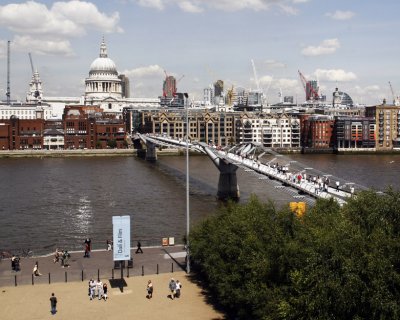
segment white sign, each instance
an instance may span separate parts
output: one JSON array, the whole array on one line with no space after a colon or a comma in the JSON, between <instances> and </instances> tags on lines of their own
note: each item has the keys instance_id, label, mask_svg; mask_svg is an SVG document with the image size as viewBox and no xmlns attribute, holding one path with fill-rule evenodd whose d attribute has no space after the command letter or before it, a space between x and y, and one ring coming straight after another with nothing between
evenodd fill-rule
<instances>
[{"instance_id":1,"label":"white sign","mask_svg":"<svg viewBox=\"0 0 400 320\"><path fill-rule=\"evenodd\" d=\"M130 252L130 216L112 216L113 230L113 260L115 261L126 260L130 260L131 257Z\"/></svg>"}]
</instances>

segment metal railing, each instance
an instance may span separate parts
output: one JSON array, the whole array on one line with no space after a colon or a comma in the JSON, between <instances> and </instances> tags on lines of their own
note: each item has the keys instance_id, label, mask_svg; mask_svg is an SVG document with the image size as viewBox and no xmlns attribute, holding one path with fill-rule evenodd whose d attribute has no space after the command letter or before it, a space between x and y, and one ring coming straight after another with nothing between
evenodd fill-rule
<instances>
[{"instance_id":1,"label":"metal railing","mask_svg":"<svg viewBox=\"0 0 400 320\"><path fill-rule=\"evenodd\" d=\"M174 261L167 266L158 264L152 265L140 265L125 263L123 264L122 269L116 265L111 269L83 270L68 270L64 269L57 272L43 274L40 276L23 276L17 273L6 279L2 278L1 285L4 286L13 286L43 284L47 283L49 284L53 283L87 281L91 279L98 279L96 280L105 279L112 280L121 278L121 275L126 278L137 276L154 275L177 272L181 271L185 271L185 264Z\"/></svg>"}]
</instances>

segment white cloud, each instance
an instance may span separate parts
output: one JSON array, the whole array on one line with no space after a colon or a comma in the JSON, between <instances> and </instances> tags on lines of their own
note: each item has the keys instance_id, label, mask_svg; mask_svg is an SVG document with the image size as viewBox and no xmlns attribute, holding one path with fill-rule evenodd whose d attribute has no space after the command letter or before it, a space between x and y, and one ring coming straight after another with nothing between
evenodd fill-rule
<instances>
[{"instance_id":1,"label":"white cloud","mask_svg":"<svg viewBox=\"0 0 400 320\"><path fill-rule=\"evenodd\" d=\"M140 67L135 69L127 70L123 71L122 73L129 77L135 78L142 78L158 76L163 76L164 74L164 69L162 68L158 65L149 65L151 66Z\"/></svg>"},{"instance_id":2,"label":"white cloud","mask_svg":"<svg viewBox=\"0 0 400 320\"><path fill-rule=\"evenodd\" d=\"M245 9L250 9L256 11L266 10L269 8L269 4L273 1L253 0L222 0L218 1L210 0L203 0L202 2L211 8L218 9L224 11L239 11Z\"/></svg>"},{"instance_id":3,"label":"white cloud","mask_svg":"<svg viewBox=\"0 0 400 320\"><path fill-rule=\"evenodd\" d=\"M119 17L119 13L115 12L108 16L106 14L99 12L97 8L93 3L82 1L73 0L68 2L55 2L51 10L56 16L59 16L71 21L72 21L81 26L86 26L95 28L108 33L115 32L122 32L122 28L118 27Z\"/></svg>"},{"instance_id":4,"label":"white cloud","mask_svg":"<svg viewBox=\"0 0 400 320\"><path fill-rule=\"evenodd\" d=\"M137 3L141 6L150 8L154 8L159 10L163 10L165 8L164 4L164 0L138 0Z\"/></svg>"},{"instance_id":5,"label":"white cloud","mask_svg":"<svg viewBox=\"0 0 400 320\"><path fill-rule=\"evenodd\" d=\"M355 14L354 12L350 11L342 11L338 10L333 13L327 13L326 16L333 18L331 19L340 20L348 20L352 18Z\"/></svg>"},{"instance_id":6,"label":"white cloud","mask_svg":"<svg viewBox=\"0 0 400 320\"><path fill-rule=\"evenodd\" d=\"M199 13L204 11L203 8L200 7L193 3L189 1L180 1L178 4L178 5L182 10L183 11L193 13Z\"/></svg>"},{"instance_id":7,"label":"white cloud","mask_svg":"<svg viewBox=\"0 0 400 320\"><path fill-rule=\"evenodd\" d=\"M297 89L299 86L299 81L294 79L290 79L282 78L281 79L277 79L273 84L272 87L277 88L279 88L289 90L291 91Z\"/></svg>"},{"instance_id":8,"label":"white cloud","mask_svg":"<svg viewBox=\"0 0 400 320\"><path fill-rule=\"evenodd\" d=\"M298 14L298 10L292 6L287 5L283 4L280 4L279 6L282 11L288 15L296 15Z\"/></svg>"},{"instance_id":9,"label":"white cloud","mask_svg":"<svg viewBox=\"0 0 400 320\"><path fill-rule=\"evenodd\" d=\"M67 40L56 40L42 39L34 38L30 36L15 36L12 42L13 49L22 52L30 52L42 55L54 55L73 56L74 54L69 41Z\"/></svg>"},{"instance_id":10,"label":"white cloud","mask_svg":"<svg viewBox=\"0 0 400 320\"><path fill-rule=\"evenodd\" d=\"M328 70L324 69L317 69L314 73L315 76L321 81L340 81L338 82L356 80L357 76L352 72L347 72L341 69L332 69Z\"/></svg>"},{"instance_id":11,"label":"white cloud","mask_svg":"<svg viewBox=\"0 0 400 320\"><path fill-rule=\"evenodd\" d=\"M372 105L373 104L378 104L382 103L383 99L387 98L386 93L386 91L382 89L379 85L370 85L363 87L357 85L350 91L352 91L352 95L351 95L353 99L356 103L365 103L367 102Z\"/></svg>"},{"instance_id":12,"label":"white cloud","mask_svg":"<svg viewBox=\"0 0 400 320\"><path fill-rule=\"evenodd\" d=\"M268 75L265 75L258 79L261 87L268 87L273 80L273 77Z\"/></svg>"},{"instance_id":13,"label":"white cloud","mask_svg":"<svg viewBox=\"0 0 400 320\"><path fill-rule=\"evenodd\" d=\"M286 64L282 62L274 60L267 60L263 62L268 66L266 67L273 68L285 68L286 66Z\"/></svg>"},{"instance_id":14,"label":"white cloud","mask_svg":"<svg viewBox=\"0 0 400 320\"><path fill-rule=\"evenodd\" d=\"M3 40L0 40L0 59L5 58L7 55L7 41Z\"/></svg>"},{"instance_id":15,"label":"white cloud","mask_svg":"<svg viewBox=\"0 0 400 320\"><path fill-rule=\"evenodd\" d=\"M382 92L382 90L380 86L378 85L370 85L365 87L361 87L357 85L354 88L355 93L359 95L364 95L368 93L374 92L377 93Z\"/></svg>"},{"instance_id":16,"label":"white cloud","mask_svg":"<svg viewBox=\"0 0 400 320\"><path fill-rule=\"evenodd\" d=\"M141 6L160 10L164 10L169 5L176 5L184 11L194 13L202 12L208 8L214 10L218 10L230 12L244 10L263 11L268 10L273 6L275 6L285 13L291 15L297 14L297 9L287 3L296 4L307 2L309 0L132 0Z\"/></svg>"},{"instance_id":17,"label":"white cloud","mask_svg":"<svg viewBox=\"0 0 400 320\"><path fill-rule=\"evenodd\" d=\"M55 2L51 8L47 8L46 5L33 1L17 4L11 4L0 6L0 24L13 31L18 33L65 36L80 36L86 34L86 28L94 28L104 32L122 32L122 28L118 27L119 17L119 13L114 13L110 16L100 12L95 5L89 2L73 0L68 2Z\"/></svg>"},{"instance_id":18,"label":"white cloud","mask_svg":"<svg viewBox=\"0 0 400 320\"><path fill-rule=\"evenodd\" d=\"M340 46L339 40L335 38L336 39L329 39L325 40L320 44L317 46L309 46L305 48L302 50L302 54L306 56L316 56L330 54L334 53Z\"/></svg>"}]
</instances>

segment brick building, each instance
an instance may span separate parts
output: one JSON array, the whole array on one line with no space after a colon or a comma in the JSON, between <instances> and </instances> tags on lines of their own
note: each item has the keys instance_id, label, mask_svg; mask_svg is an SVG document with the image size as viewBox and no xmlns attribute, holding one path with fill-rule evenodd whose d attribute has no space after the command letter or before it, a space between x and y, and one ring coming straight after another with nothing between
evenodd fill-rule
<instances>
[{"instance_id":1,"label":"brick building","mask_svg":"<svg viewBox=\"0 0 400 320\"><path fill-rule=\"evenodd\" d=\"M9 120L2 120L0 124L0 147L2 150L15 149L13 150L28 149L41 149L43 144L43 133L45 120L41 119L25 119L21 120L15 116L11 116Z\"/></svg>"},{"instance_id":2,"label":"brick building","mask_svg":"<svg viewBox=\"0 0 400 320\"><path fill-rule=\"evenodd\" d=\"M393 105L387 105L384 100L383 105L379 105L375 107L376 126L376 151L380 150L385 151L396 149L400 149L400 107Z\"/></svg>"},{"instance_id":3,"label":"brick building","mask_svg":"<svg viewBox=\"0 0 400 320\"><path fill-rule=\"evenodd\" d=\"M333 135L335 121L332 117L328 116L320 115L300 115L301 141L302 148L306 152L311 151L333 151L336 143L334 133Z\"/></svg>"},{"instance_id":4,"label":"brick building","mask_svg":"<svg viewBox=\"0 0 400 320\"><path fill-rule=\"evenodd\" d=\"M65 108L62 120L26 119L20 119L15 116L11 116L9 120L0 120L0 149L5 150L36 149L83 149L106 148L126 148L126 132L125 125L123 121L112 116L104 114L100 108L95 106L77 106L66 106Z\"/></svg>"}]
</instances>

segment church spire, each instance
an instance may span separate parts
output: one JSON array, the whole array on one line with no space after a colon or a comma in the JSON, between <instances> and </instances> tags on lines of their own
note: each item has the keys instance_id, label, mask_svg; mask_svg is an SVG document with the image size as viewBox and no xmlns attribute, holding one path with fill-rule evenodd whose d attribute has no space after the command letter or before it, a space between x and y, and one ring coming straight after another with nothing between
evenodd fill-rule
<instances>
[{"instance_id":1,"label":"church spire","mask_svg":"<svg viewBox=\"0 0 400 320\"><path fill-rule=\"evenodd\" d=\"M108 57L106 44L105 43L104 37L103 35L102 42L100 48L100 58L106 58Z\"/></svg>"}]
</instances>

